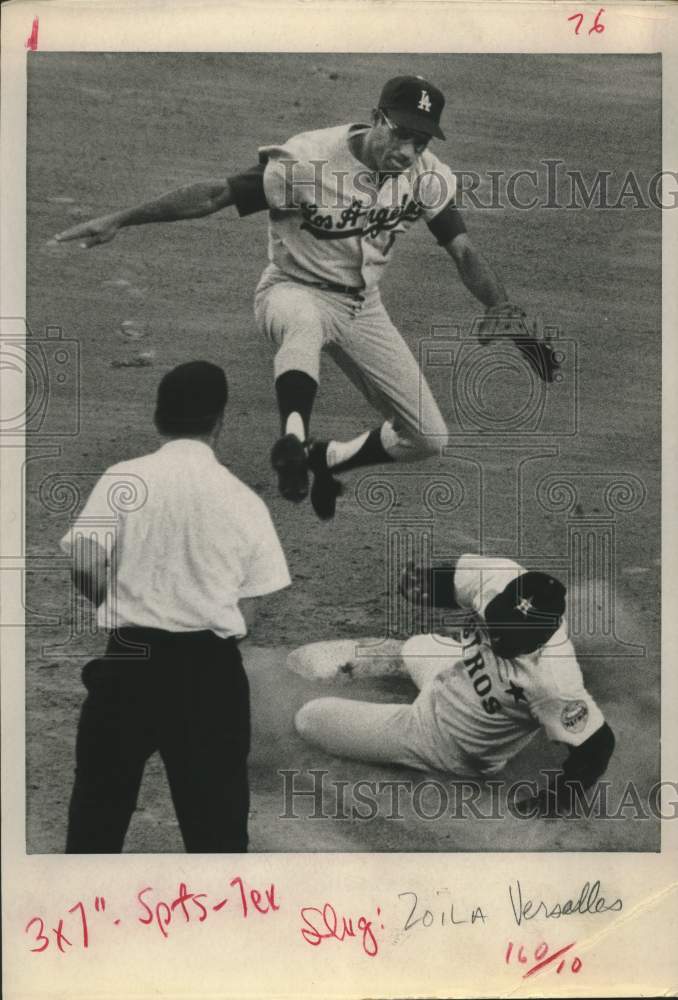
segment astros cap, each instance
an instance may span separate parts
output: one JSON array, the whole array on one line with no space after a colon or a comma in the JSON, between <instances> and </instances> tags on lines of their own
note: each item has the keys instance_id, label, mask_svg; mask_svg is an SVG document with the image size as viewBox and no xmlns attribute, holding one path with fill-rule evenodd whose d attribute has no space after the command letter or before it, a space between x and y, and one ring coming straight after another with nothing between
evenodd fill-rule
<instances>
[{"instance_id":1,"label":"astros cap","mask_svg":"<svg viewBox=\"0 0 678 1000\"><path fill-rule=\"evenodd\" d=\"M397 125L445 140L445 136L439 126L440 117L446 101L440 90L420 76L400 76L391 79L383 86L378 107L387 112L389 116Z\"/></svg>"},{"instance_id":2,"label":"astros cap","mask_svg":"<svg viewBox=\"0 0 678 1000\"><path fill-rule=\"evenodd\" d=\"M502 646L510 646L512 651L525 653L533 651L548 641L558 629L565 610L565 588L561 582L547 574L539 572L526 572L515 579L486 606L485 620L491 632L495 629L502 634Z\"/></svg>"}]
</instances>

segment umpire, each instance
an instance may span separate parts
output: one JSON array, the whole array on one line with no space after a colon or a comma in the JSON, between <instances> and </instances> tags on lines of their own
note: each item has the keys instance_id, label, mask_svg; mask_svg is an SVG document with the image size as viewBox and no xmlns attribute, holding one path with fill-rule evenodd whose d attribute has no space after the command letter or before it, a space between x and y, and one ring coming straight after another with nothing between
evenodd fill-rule
<instances>
[{"instance_id":1,"label":"umpire","mask_svg":"<svg viewBox=\"0 0 678 1000\"><path fill-rule=\"evenodd\" d=\"M86 664L82 676L87 692L77 731L75 779L69 813L66 853L120 853L136 802L146 761L157 750L163 760L185 848L189 852L246 852L249 799L247 763L250 741L249 687L237 642L248 632L239 602L285 588L291 582L283 552L264 502L217 460L214 450L223 424L228 382L221 367L195 360L165 374L158 389L154 424L166 441L156 452L112 466L99 480L78 519L60 544L73 558L74 585L98 607L98 624L110 632L105 655ZM141 487L142 499L132 510L113 510L110 501L117 487L129 489L130 483Z\"/></svg>"}]
</instances>

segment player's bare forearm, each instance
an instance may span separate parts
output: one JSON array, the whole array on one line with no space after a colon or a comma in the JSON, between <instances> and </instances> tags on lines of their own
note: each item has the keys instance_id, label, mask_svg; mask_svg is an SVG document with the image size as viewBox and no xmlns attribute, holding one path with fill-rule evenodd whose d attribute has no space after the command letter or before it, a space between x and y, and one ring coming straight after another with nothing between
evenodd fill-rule
<instances>
[{"instance_id":1,"label":"player's bare forearm","mask_svg":"<svg viewBox=\"0 0 678 1000\"><path fill-rule=\"evenodd\" d=\"M502 283L494 271L472 244L467 234L463 233L455 237L445 248L455 263L460 277L465 286L477 300L487 307L497 305L507 300L507 293Z\"/></svg>"},{"instance_id":2,"label":"player's bare forearm","mask_svg":"<svg viewBox=\"0 0 678 1000\"><path fill-rule=\"evenodd\" d=\"M179 221L208 215L234 204L230 186L227 180L199 182L183 186L142 204L107 215L75 226L56 235L57 241L62 242L79 239L85 248L109 242L121 228L155 223Z\"/></svg>"},{"instance_id":3,"label":"player's bare forearm","mask_svg":"<svg viewBox=\"0 0 678 1000\"><path fill-rule=\"evenodd\" d=\"M127 210L118 213L119 227L139 225L157 222L169 222L205 216L220 210L232 204L230 187L227 181L206 181L183 186L164 195Z\"/></svg>"}]
</instances>

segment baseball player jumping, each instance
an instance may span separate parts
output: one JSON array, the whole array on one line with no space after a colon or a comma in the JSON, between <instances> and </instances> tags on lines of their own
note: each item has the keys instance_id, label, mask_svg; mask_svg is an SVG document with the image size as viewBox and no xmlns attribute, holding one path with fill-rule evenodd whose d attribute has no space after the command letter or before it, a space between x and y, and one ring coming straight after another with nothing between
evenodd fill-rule
<instances>
[{"instance_id":1,"label":"baseball player jumping","mask_svg":"<svg viewBox=\"0 0 678 1000\"><path fill-rule=\"evenodd\" d=\"M426 571L410 565L402 577L401 591L408 599L455 611L465 619L459 640L436 634L417 635L404 643L401 659L420 693L412 704L370 703L339 698L319 698L306 703L296 715L295 724L302 737L333 754L374 762L399 764L422 770L439 770L460 777L494 776L543 728L549 739L564 744L569 752L558 779L522 807L545 814L570 805L573 782L584 789L594 784L606 769L615 745L614 734L587 690L562 616L565 610L565 587L546 573L528 572L511 560L465 554L453 565Z\"/></svg>"},{"instance_id":2,"label":"baseball player jumping","mask_svg":"<svg viewBox=\"0 0 678 1000\"><path fill-rule=\"evenodd\" d=\"M445 139L439 123L445 101L440 89L419 76L399 76L386 82L370 124L353 124L300 133L282 145L261 146L258 165L227 179L190 184L149 202L75 226L55 237L61 241L80 239L85 248L109 242L122 227L205 216L233 205L242 217L261 210L269 210L269 262L254 294L257 327L275 344L274 375L282 431L270 454L282 496L297 503L306 498L312 473L311 502L319 518L333 518L342 487L337 475L360 466L424 458L435 454L447 440L447 426L413 356L382 304L378 286L397 237L423 217L435 239L451 257L466 288L486 307L490 336L501 324L543 380L552 381L558 363L549 344L532 336L521 312L508 302L504 286L474 247L455 203L456 177L428 148L432 138ZM383 424L349 441L312 441L309 423L319 381L320 356L324 349L384 418Z\"/></svg>"}]
</instances>

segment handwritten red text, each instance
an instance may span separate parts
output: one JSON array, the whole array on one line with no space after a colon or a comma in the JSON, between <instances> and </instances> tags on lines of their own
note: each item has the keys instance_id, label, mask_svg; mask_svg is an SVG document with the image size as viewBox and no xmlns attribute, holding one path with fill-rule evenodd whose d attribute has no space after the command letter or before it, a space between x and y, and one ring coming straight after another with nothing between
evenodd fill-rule
<instances>
[{"instance_id":1,"label":"handwritten red text","mask_svg":"<svg viewBox=\"0 0 678 1000\"><path fill-rule=\"evenodd\" d=\"M214 914L226 909L232 911L239 919L258 920L280 909L275 884L259 888L247 884L239 875L227 882L230 891L227 896L222 892L209 898L208 892L191 890L185 882L180 882L176 890L169 894L161 894L151 885L146 885L136 893L133 926L143 925L153 927L166 939L170 936L170 928L187 924L200 925ZM79 900L56 918L48 920L39 914L31 916L24 928L30 944L29 951L39 954L52 949L64 954L74 948L88 949L94 938L100 939L101 935L107 928L121 926L122 919L113 906L103 895L97 895L87 902Z\"/></svg>"},{"instance_id":2,"label":"handwritten red text","mask_svg":"<svg viewBox=\"0 0 678 1000\"><path fill-rule=\"evenodd\" d=\"M301 907L300 915L304 925L300 929L301 935L309 945L316 947L326 940L333 939L340 942L358 937L366 955L373 958L378 952L378 944L373 921L361 915L354 921L354 917L339 916L331 903L326 903L321 907ZM380 918L381 908L377 907L377 917ZM383 924L379 923L383 930Z\"/></svg>"},{"instance_id":3,"label":"handwritten red text","mask_svg":"<svg viewBox=\"0 0 678 1000\"><path fill-rule=\"evenodd\" d=\"M556 964L556 973L561 974L564 969L576 974L582 969L582 963L581 958L569 956L566 960L563 956L573 948L576 942L571 943L551 952L546 942L540 942L534 951L533 957L529 957L524 946L520 945L514 953L514 943L509 940L505 956L505 964L510 964L512 959L519 964L523 965L530 964L529 968L523 973L523 978L528 978L551 964Z\"/></svg>"},{"instance_id":4,"label":"handwritten red text","mask_svg":"<svg viewBox=\"0 0 678 1000\"><path fill-rule=\"evenodd\" d=\"M185 923L195 920L200 923L206 921L209 911L218 912L231 903L231 909L235 907L240 916L246 919L252 914L265 914L279 910L279 906L276 902L276 890L273 884L262 891L245 885L241 877L236 877L230 881L229 885L238 891L231 897L225 897L215 904L206 904L201 901L207 899L207 894L190 892L185 883L180 883L177 896L171 900L155 900L152 895L153 887L147 886L137 894L137 901L145 912L137 918L139 923L146 925L155 924L164 938L169 937L169 928L175 918L182 918Z\"/></svg>"},{"instance_id":5,"label":"handwritten red text","mask_svg":"<svg viewBox=\"0 0 678 1000\"><path fill-rule=\"evenodd\" d=\"M36 16L33 21L31 33L27 39L24 47L30 51L36 51L38 47L38 42L39 20Z\"/></svg>"},{"instance_id":6,"label":"handwritten red text","mask_svg":"<svg viewBox=\"0 0 678 1000\"><path fill-rule=\"evenodd\" d=\"M593 21L592 25L588 30L587 35L599 34L605 31L605 26L601 20L602 15L605 11L605 8L600 8L597 12ZM567 18L568 22L576 22L574 34L579 35L585 20L584 13L578 12Z\"/></svg>"}]
</instances>

